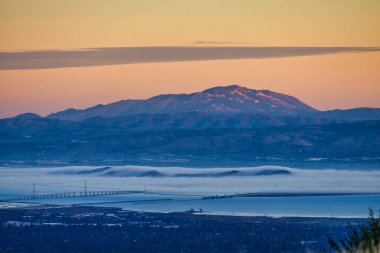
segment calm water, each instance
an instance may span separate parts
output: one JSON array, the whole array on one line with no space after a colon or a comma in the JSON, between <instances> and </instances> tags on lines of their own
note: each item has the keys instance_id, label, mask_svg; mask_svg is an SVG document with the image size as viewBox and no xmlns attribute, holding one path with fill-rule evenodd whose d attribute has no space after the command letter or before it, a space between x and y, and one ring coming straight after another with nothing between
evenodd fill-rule
<instances>
[{"instance_id":1,"label":"calm water","mask_svg":"<svg viewBox=\"0 0 380 253\"><path fill-rule=\"evenodd\" d=\"M185 211L192 209L197 211L202 209L203 213L238 215L303 216L328 217L366 217L369 206L380 211L380 171L376 170L369 171L305 170L286 168L291 171L292 175L250 176L231 176L219 178L208 178L190 177L186 178L158 177L119 176L64 174L50 173L54 171L67 171L67 168L52 168L28 169L0 168L0 197L4 198L14 196L31 195L34 182L36 194L64 192L83 191L85 180L89 190L114 189L141 191L141 193L106 196L66 198L28 201L28 203L49 204L86 204L90 205L120 207L128 210L162 212ZM350 193L355 195L278 197L238 197L223 199L201 199L205 196L242 193L249 192L292 192L301 194L306 192L339 193ZM68 169L76 171L91 170L94 167L71 167ZM159 172L177 170L182 172L187 170L180 168L165 168ZM140 167L122 167L122 171L131 171ZM245 169L250 172L258 170L257 168ZM151 171L153 167L143 169Z\"/></svg>"}]
</instances>

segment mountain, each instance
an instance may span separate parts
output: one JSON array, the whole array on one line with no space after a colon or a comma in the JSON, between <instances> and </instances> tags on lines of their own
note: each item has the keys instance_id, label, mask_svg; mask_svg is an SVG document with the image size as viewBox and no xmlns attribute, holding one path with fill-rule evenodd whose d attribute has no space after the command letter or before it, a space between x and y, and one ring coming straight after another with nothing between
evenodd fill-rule
<instances>
[{"instance_id":1,"label":"mountain","mask_svg":"<svg viewBox=\"0 0 380 253\"><path fill-rule=\"evenodd\" d=\"M217 129L224 128L247 129L266 127L293 125L325 124L338 121L331 119L307 118L299 117L279 116L260 114L237 113L231 114L221 114L198 112L189 112L187 113L170 114L154 113L150 113L140 114L123 117L107 118L95 117L84 120L79 123L82 125L90 125L93 127L108 129L116 127L122 128L128 130L157 130L190 129Z\"/></svg>"},{"instance_id":2,"label":"mountain","mask_svg":"<svg viewBox=\"0 0 380 253\"><path fill-rule=\"evenodd\" d=\"M330 119L346 120L351 121L372 120L376 120L380 119L380 109L378 108L355 108L351 109L341 110L336 109L336 110L321 111L314 113L308 116L316 116L321 118Z\"/></svg>"},{"instance_id":3,"label":"mountain","mask_svg":"<svg viewBox=\"0 0 380 253\"><path fill-rule=\"evenodd\" d=\"M37 114L33 113L29 113L31 112L27 113L20 114L13 118L20 119L34 119L41 118L41 116Z\"/></svg>"},{"instance_id":4,"label":"mountain","mask_svg":"<svg viewBox=\"0 0 380 253\"><path fill-rule=\"evenodd\" d=\"M70 109L49 115L48 118L76 121L81 121L93 117L113 118L146 113L155 113L174 114L190 112L216 113L221 114L250 113L271 115L294 116L317 112L317 110L311 107L294 97L266 90L255 90L236 85L221 87L216 87L199 92L188 94L171 94L155 96L146 100L125 100L105 105L99 105L82 110Z\"/></svg>"},{"instance_id":5,"label":"mountain","mask_svg":"<svg viewBox=\"0 0 380 253\"><path fill-rule=\"evenodd\" d=\"M0 120L0 166L27 164L44 165L57 163L67 165L82 164L152 164L159 165L161 160L170 160L174 166L178 161L185 165L199 164L201 161L216 165L220 161L226 160L238 162L242 165L248 161L278 162L314 161L329 159L339 159L352 166L351 161L358 159L378 166L380 154L380 121L367 121L321 124L300 124L251 128L158 128L134 129L123 126L126 121L110 121L94 118L80 122L73 122L54 119L41 118L33 120L17 119Z\"/></svg>"},{"instance_id":6,"label":"mountain","mask_svg":"<svg viewBox=\"0 0 380 253\"><path fill-rule=\"evenodd\" d=\"M237 129L253 129L267 127L272 127L298 125L327 125L325 124L345 122L333 119L328 119L301 117L278 116L261 114L238 113L230 114L221 114L198 112L189 112L187 113L172 114L154 113L148 113L112 118L94 117L80 121L74 121L46 118L29 118L17 117L5 119L0 119L0 133L14 134L32 136L36 134L42 135L52 130L61 132L67 129L73 130L75 129L80 130L91 129L99 131L159 131L199 129L226 129L230 128Z\"/></svg>"},{"instance_id":7,"label":"mountain","mask_svg":"<svg viewBox=\"0 0 380 253\"><path fill-rule=\"evenodd\" d=\"M44 117L30 113L22 114L13 118L0 119L0 166L19 164L34 165L55 164L61 162L65 165L84 164L149 164L154 165L166 163L172 165L209 164L214 166L229 161L237 162L241 166L247 165L246 161L261 161L265 164L276 161L283 162L303 161L338 160L350 163L356 159L378 166L380 154L380 108L358 108L343 110L319 111L290 96L266 90L255 90L233 85L225 87L215 87L201 92L186 94L159 95L146 100L126 100L106 105L100 105L83 110L71 109Z\"/></svg>"}]
</instances>

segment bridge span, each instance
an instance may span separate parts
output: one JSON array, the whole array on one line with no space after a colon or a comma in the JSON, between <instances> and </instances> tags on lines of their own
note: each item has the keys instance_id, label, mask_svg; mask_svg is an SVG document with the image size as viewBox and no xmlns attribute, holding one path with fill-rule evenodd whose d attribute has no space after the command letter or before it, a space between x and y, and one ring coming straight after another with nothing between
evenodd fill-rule
<instances>
[{"instance_id":1,"label":"bridge span","mask_svg":"<svg viewBox=\"0 0 380 253\"><path fill-rule=\"evenodd\" d=\"M92 191L70 192L59 193L41 194L36 194L24 196L20 196L3 199L0 199L0 202L12 202L29 200L42 199L53 199L64 198L85 197L92 197L106 195L118 195L125 194L142 193L142 191L136 191L114 190L104 190L102 191Z\"/></svg>"}]
</instances>

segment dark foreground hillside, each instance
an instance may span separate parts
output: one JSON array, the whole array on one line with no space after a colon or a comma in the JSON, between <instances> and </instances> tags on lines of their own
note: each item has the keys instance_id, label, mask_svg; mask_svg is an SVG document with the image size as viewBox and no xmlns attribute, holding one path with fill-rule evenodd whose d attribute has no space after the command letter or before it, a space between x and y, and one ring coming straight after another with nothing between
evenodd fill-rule
<instances>
[{"instance_id":1,"label":"dark foreground hillside","mask_svg":"<svg viewBox=\"0 0 380 253\"><path fill-rule=\"evenodd\" d=\"M363 221L359 219L303 218L235 217L198 215L190 213L179 213L163 214L130 212L115 208L76 207L76 208L15 209L11 210L0 210L0 252L37 252L41 253L68 252L120 252L151 253L192 252L196 253L209 252L220 252L231 253L236 252L285 253L322 252L323 249L328 248L325 233L334 236L341 236L346 230L347 221L357 224Z\"/></svg>"},{"instance_id":2,"label":"dark foreground hillside","mask_svg":"<svg viewBox=\"0 0 380 253\"><path fill-rule=\"evenodd\" d=\"M263 161L263 163L282 160L282 165L286 165L283 161L301 160L338 159L346 160L361 159L366 161L377 160L380 156L380 121L342 122L338 123L272 126L248 128L213 128L191 129L132 129L118 122L93 121L78 123L43 118L30 120L19 119L5 120L0 120L0 164L4 165L21 162L27 165L60 164L64 165L71 164L113 165L118 164L151 164L169 165L172 161L174 165L197 165L194 163L210 160L214 165L213 157L223 165L232 164L236 161L243 162ZM175 161L188 161L183 164Z\"/></svg>"}]
</instances>

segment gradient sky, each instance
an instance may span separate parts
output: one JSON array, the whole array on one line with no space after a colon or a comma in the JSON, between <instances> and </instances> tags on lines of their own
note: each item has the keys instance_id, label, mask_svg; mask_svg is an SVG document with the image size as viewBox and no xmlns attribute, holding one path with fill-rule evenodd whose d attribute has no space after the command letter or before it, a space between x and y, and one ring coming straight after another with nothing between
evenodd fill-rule
<instances>
[{"instance_id":1,"label":"gradient sky","mask_svg":"<svg viewBox=\"0 0 380 253\"><path fill-rule=\"evenodd\" d=\"M6 52L44 50L67 50L87 48L163 46L280 46L311 47L315 46L332 47L380 47L380 0L294 0L290 1L280 0L257 1L253 0L194 0L190 1L170 0L79 0L37 0L0 0L0 51ZM128 98L145 98L162 93L194 92L217 85L238 84L252 88L269 89L295 96L319 109L346 108L367 106L380 108L380 52L353 53L348 52L336 54L303 56L280 58L171 62L65 68L0 70L0 117L9 117L29 110L43 115L70 107L81 108Z\"/></svg>"}]
</instances>

